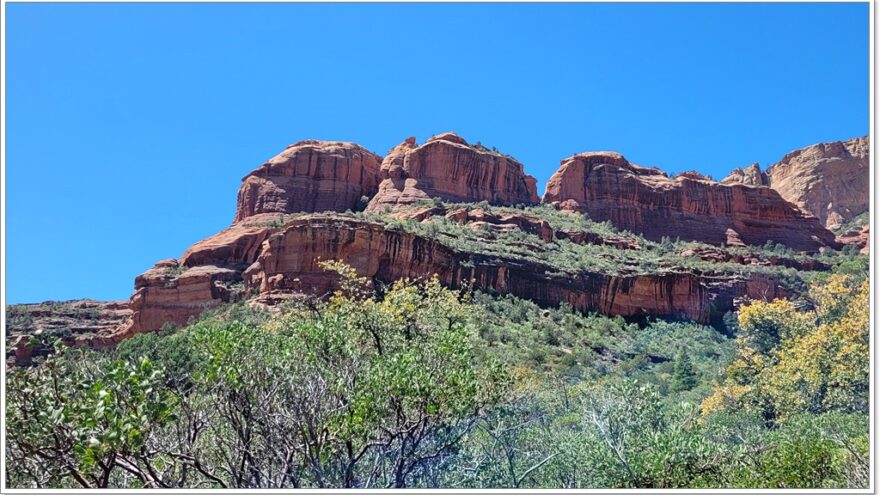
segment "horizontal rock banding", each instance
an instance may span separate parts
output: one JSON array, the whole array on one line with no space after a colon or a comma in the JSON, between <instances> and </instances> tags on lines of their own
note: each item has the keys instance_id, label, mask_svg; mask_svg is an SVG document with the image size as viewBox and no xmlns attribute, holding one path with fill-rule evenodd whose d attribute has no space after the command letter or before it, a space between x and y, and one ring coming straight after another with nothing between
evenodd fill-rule
<instances>
[{"instance_id":1,"label":"horizontal rock banding","mask_svg":"<svg viewBox=\"0 0 880 495\"><path fill-rule=\"evenodd\" d=\"M347 216L312 214L288 221L283 227L266 227L255 235L265 238L256 257L251 258L255 250L234 250L242 237L223 234L202 245L228 240L230 248L191 249L189 260L200 259L211 265L187 267L170 260L138 277L130 305L133 314L129 322L117 330L98 335L93 344L110 345L136 333L157 330L168 322L183 324L206 309L230 301L230 284L243 280L248 293L268 296L296 292L322 297L337 289L335 276L319 266L322 260L340 260L354 267L360 275L386 283L402 278L428 278L436 274L445 285L508 293L551 307L565 302L580 310L627 316L651 316L690 319L701 322L714 321L743 297L774 297L787 293L769 276L755 273L748 275L727 274L703 275L683 270L647 274L557 273L552 266L537 261L456 251L433 239L391 228L381 223ZM470 225L487 221L525 221L478 211L473 212ZM562 231L546 234L558 238L569 238L573 232ZM638 245L621 247L638 250ZM544 229L539 222L534 228Z\"/></svg>"},{"instance_id":2,"label":"horizontal rock banding","mask_svg":"<svg viewBox=\"0 0 880 495\"><path fill-rule=\"evenodd\" d=\"M250 216L263 213L278 213L340 211L362 209L362 197L371 198L376 192L379 180L380 157L354 143L329 141L307 140L292 145L246 176L239 191L235 222L241 221Z\"/></svg>"},{"instance_id":3,"label":"horizontal rock banding","mask_svg":"<svg viewBox=\"0 0 880 495\"><path fill-rule=\"evenodd\" d=\"M520 231L538 237L541 243L594 244L629 250L643 250L638 237L627 233L600 232L552 226L542 217L522 210L415 204L434 198L455 202L513 205L538 203L534 180L517 160L477 144L471 145L454 133L443 133L419 145L413 137L393 148L383 160L355 143L310 140L298 142L244 178L233 225L191 247L177 260L162 261L139 277L127 309L132 314L124 325L99 331L91 344L110 345L135 333L156 330L169 322L183 324L204 310L238 298L239 289L262 300L280 300L296 291L320 296L335 288L335 277L319 267L320 260L341 260L353 266L360 274L383 282L436 275L449 287L465 286L513 294L550 307L565 302L581 310L628 316L646 315L712 321L746 297L771 299L788 293L774 277L757 271L705 273L674 266L653 272L604 273L559 271L536 256L522 257L456 251L438 240L351 215L332 215L311 212L358 210L369 197L368 211L390 211L393 219L420 222L439 216L492 238ZM671 178L658 169L633 165L617 152L580 153L567 159L549 181L544 201L564 211L587 213L595 221L609 221L619 229L643 234L647 239L678 238L731 246L764 244L769 240L806 252L837 245L832 234L815 217L786 201L773 188L772 173L763 174L756 163L732 174L720 184L693 171ZM826 269L821 263L769 256L755 256L702 247L685 254L708 262L789 266L803 270ZM856 159L868 153L864 139L785 157L784 163L800 163L819 152L832 163L845 152ZM867 231L842 236L840 241L864 244Z\"/></svg>"},{"instance_id":4,"label":"horizontal rock banding","mask_svg":"<svg viewBox=\"0 0 880 495\"><path fill-rule=\"evenodd\" d=\"M524 166L513 158L488 149L479 145L471 145L454 133L445 133L432 137L419 147L412 137L392 149L383 161L381 169L382 179L378 192L368 205L368 211L380 211L409 205L434 198L456 202L472 202L487 201L494 204L508 205L537 203L536 179L524 173Z\"/></svg>"},{"instance_id":5,"label":"horizontal rock banding","mask_svg":"<svg viewBox=\"0 0 880 495\"><path fill-rule=\"evenodd\" d=\"M610 152L594 152L575 155L563 161L561 167L548 182L544 202L566 209L584 212L594 221L610 221L616 228L639 233L654 241L666 236L721 245L732 238L750 245L760 245L772 240L797 250L817 252L820 247L836 245L833 234L821 226L816 218L809 216L768 188L721 184L707 179L686 175L671 178L656 168L646 168L631 164L621 154Z\"/></svg>"}]
</instances>

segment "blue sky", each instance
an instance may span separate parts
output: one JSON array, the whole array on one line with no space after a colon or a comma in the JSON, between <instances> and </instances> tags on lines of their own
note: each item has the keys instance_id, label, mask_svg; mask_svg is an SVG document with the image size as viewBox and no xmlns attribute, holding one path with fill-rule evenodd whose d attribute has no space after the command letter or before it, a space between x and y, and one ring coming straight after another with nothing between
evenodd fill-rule
<instances>
[{"instance_id":1,"label":"blue sky","mask_svg":"<svg viewBox=\"0 0 880 495\"><path fill-rule=\"evenodd\" d=\"M587 150L618 150L633 162L674 172L693 169L721 178L733 168L757 161L766 167L787 152L813 143L866 135L869 128L869 4L64 4L11 4L7 4L6 120L7 302L14 303L78 298L123 299L132 293L134 277L160 259L179 256L188 246L230 224L241 177L292 142L308 138L354 141L381 155L411 134L421 140L448 129L517 157L539 181L539 192L565 156Z\"/></svg>"}]
</instances>

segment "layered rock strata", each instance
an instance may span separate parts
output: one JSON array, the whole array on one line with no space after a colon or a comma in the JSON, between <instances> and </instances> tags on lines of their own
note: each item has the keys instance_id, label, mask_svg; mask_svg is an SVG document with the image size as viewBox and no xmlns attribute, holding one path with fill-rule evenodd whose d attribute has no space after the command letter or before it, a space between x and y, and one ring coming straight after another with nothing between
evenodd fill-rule
<instances>
[{"instance_id":1,"label":"layered rock strata","mask_svg":"<svg viewBox=\"0 0 880 495\"><path fill-rule=\"evenodd\" d=\"M382 158L354 143L330 141L306 140L291 145L242 179L235 218L236 223L256 214L358 210L364 208L367 202L377 191Z\"/></svg>"},{"instance_id":2,"label":"layered rock strata","mask_svg":"<svg viewBox=\"0 0 880 495\"><path fill-rule=\"evenodd\" d=\"M480 145L471 145L455 133L449 132L433 136L421 145L417 145L414 138L410 138L391 150L382 162L381 171L382 180L378 192L367 207L367 211L381 211L410 205L435 198L453 202L476 202L485 201L501 205L530 204L537 203L536 180L525 173L523 165L512 157L497 152Z\"/></svg>"},{"instance_id":3,"label":"layered rock strata","mask_svg":"<svg viewBox=\"0 0 880 495\"><path fill-rule=\"evenodd\" d=\"M736 169L721 182L728 185L739 184L755 186L767 186L775 190L786 200L796 205L804 211L817 217L824 226L834 231L859 214L869 210L869 140L866 136L849 140L817 144L793 151L762 173L757 163L741 169Z\"/></svg>"},{"instance_id":4,"label":"layered rock strata","mask_svg":"<svg viewBox=\"0 0 880 495\"><path fill-rule=\"evenodd\" d=\"M732 240L751 245L760 245L772 240L797 250L815 252L821 247L836 245L833 234L822 226L816 218L808 215L782 198L774 190L764 187L750 187L739 184L727 185L686 174L671 178L658 169L631 164L622 155L612 152L591 152L574 155L563 161L561 167L548 182L543 201L565 210L573 210L585 213L594 221L609 221L618 229L640 233L650 240L659 240L665 236L716 244L726 243Z\"/></svg>"}]
</instances>

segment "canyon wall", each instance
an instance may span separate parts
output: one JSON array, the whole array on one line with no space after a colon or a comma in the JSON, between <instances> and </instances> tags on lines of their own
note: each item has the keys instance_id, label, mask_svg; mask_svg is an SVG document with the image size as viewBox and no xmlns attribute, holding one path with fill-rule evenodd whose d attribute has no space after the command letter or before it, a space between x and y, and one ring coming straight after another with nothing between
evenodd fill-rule
<instances>
[{"instance_id":1,"label":"canyon wall","mask_svg":"<svg viewBox=\"0 0 880 495\"><path fill-rule=\"evenodd\" d=\"M650 240L659 240L665 236L715 244L738 243L761 245L771 240L796 250L815 252L824 246L836 246L834 235L820 224L818 220L786 201L774 190L766 187L751 187L739 184L721 184L695 174L684 174L671 178L658 169L631 164L622 155L612 152L592 152L578 154L563 160L560 168L548 182L543 201L565 210L584 212L594 221L610 221L616 228L642 234Z\"/></svg>"}]
</instances>

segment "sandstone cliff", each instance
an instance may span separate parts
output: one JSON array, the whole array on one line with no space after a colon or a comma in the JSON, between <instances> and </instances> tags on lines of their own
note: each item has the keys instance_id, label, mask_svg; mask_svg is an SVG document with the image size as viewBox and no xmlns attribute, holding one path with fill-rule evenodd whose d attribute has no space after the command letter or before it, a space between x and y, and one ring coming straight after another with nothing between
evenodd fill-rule
<instances>
[{"instance_id":1,"label":"sandstone cliff","mask_svg":"<svg viewBox=\"0 0 880 495\"><path fill-rule=\"evenodd\" d=\"M583 212L596 221L609 221L619 229L642 233L647 239L658 240L666 236L717 244L734 240L753 245L760 245L772 240L797 250L816 252L820 247L836 245L833 234L821 226L817 219L802 212L770 188L745 186L740 184L726 185L685 174L672 179L656 168L646 168L629 163L621 154L610 152L580 153L562 161L560 169L549 179L543 201L565 209Z\"/></svg>"},{"instance_id":2,"label":"sandstone cliff","mask_svg":"<svg viewBox=\"0 0 880 495\"><path fill-rule=\"evenodd\" d=\"M377 194L369 203L367 211L376 211L414 204L420 201L435 198L458 202L477 202L485 200L491 203L508 205L537 203L536 179L524 173L524 166L513 158L488 149L479 145L471 145L455 133L450 132L433 136L421 145L417 145L414 138L410 138L391 150L381 164L382 181Z\"/></svg>"},{"instance_id":3,"label":"sandstone cliff","mask_svg":"<svg viewBox=\"0 0 880 495\"><path fill-rule=\"evenodd\" d=\"M766 173L770 186L784 198L817 217L821 223L830 229L835 229L857 215L867 210L869 206L869 137L865 136L844 141L817 144L788 153L777 163L768 168Z\"/></svg>"},{"instance_id":4,"label":"sandstone cliff","mask_svg":"<svg viewBox=\"0 0 880 495\"><path fill-rule=\"evenodd\" d=\"M129 305L133 313L127 324L102 332L83 343L106 347L137 333L157 330L167 323L184 324L202 311L237 299L242 294L277 301L294 292L321 297L336 289L336 279L318 266L321 260L340 260L354 267L359 274L387 284L402 277L421 278L437 275L447 286L491 290L530 299L540 304L554 306L564 301L577 309L615 315L684 318L704 322L716 321L743 298L772 298L790 294L772 274L756 272L746 274L715 269L708 272L671 266L650 273L626 271L615 273L588 270L565 273L535 257L488 255L473 251L455 249L431 237L398 229L388 224L352 215L326 214L300 214L283 223L241 222L193 246L178 260L165 260L136 279L136 290ZM498 214L479 209L420 208L401 211L399 217L425 222L436 215L461 224L490 238L497 234L518 230L532 234L550 247L558 241L604 245L628 251L642 248L630 238L622 235L608 236L574 230L553 230L546 221L529 214ZM791 265L789 260L731 256L712 261L770 265L775 264L820 270L828 267ZM682 255L708 259L722 254L699 251Z\"/></svg>"},{"instance_id":5,"label":"sandstone cliff","mask_svg":"<svg viewBox=\"0 0 880 495\"><path fill-rule=\"evenodd\" d=\"M563 301L579 309L627 316L648 315L686 318L704 322L720 316L717 310L731 307L734 297L772 297L785 293L773 280L765 277L705 276L683 271L644 275L620 276L585 272L576 277L553 275L551 267L523 260L481 256L455 251L434 240L388 229L383 224L366 221L321 217L311 217L291 222L265 243L265 249L244 274L246 284L265 293L276 291L298 291L321 295L335 289L334 281L318 264L320 260L341 260L355 268L360 275L387 282L405 277L416 278L437 275L444 284L455 288L465 284L477 289L488 289L530 299L542 305L557 305Z\"/></svg>"},{"instance_id":6,"label":"sandstone cliff","mask_svg":"<svg viewBox=\"0 0 880 495\"><path fill-rule=\"evenodd\" d=\"M236 222L257 214L266 213L276 213L342 211L358 209L362 197L371 197L376 193L379 182L380 157L354 143L310 140L306 140L291 145L281 153L244 177L238 195Z\"/></svg>"},{"instance_id":7,"label":"sandstone cliff","mask_svg":"<svg viewBox=\"0 0 880 495\"><path fill-rule=\"evenodd\" d=\"M527 209L414 203L433 198L456 202L488 202L505 205L538 202L534 181L516 160L446 132L418 145L412 137L391 150L384 160L352 143L302 140L245 177L239 194L236 218L231 226L191 247L177 260L162 260L135 280L135 291L125 308L125 321L72 339L72 343L106 347L137 333L158 330L167 323L184 324L204 310L247 297L269 304L299 292L321 297L335 288L335 277L320 268L320 260L341 260L376 282L436 275L447 285L508 293L550 306L565 302L581 310L615 315L685 318L703 322L715 321L745 298L770 299L790 294L775 272L760 267L781 265L799 270L826 270L829 266L803 256L796 259L727 248L772 240L804 252L835 244L834 235L771 188L760 186L764 176L755 164L719 183L692 171L672 178L657 169L637 166L613 152L583 153L567 158L548 183L544 201L565 212L586 212L593 221L610 221L615 227L643 234L650 241L676 237L729 246L723 249L700 244L673 254L658 244L545 207ZM355 210L363 197L375 193L365 214L315 212ZM840 240L861 243L867 232Z\"/></svg>"}]
</instances>

